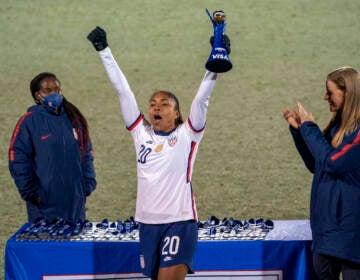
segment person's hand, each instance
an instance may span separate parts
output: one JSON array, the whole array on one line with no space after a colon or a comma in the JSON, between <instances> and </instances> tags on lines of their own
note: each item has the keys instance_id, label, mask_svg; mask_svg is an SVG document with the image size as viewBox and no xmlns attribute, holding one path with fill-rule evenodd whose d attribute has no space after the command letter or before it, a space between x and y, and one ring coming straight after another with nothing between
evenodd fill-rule
<instances>
[{"instance_id":1,"label":"person's hand","mask_svg":"<svg viewBox=\"0 0 360 280\"><path fill-rule=\"evenodd\" d=\"M301 124L306 121L308 121L315 122L314 118L312 114L307 112L304 107L303 107L299 101L297 103L298 115L300 119Z\"/></svg>"},{"instance_id":2,"label":"person's hand","mask_svg":"<svg viewBox=\"0 0 360 280\"><path fill-rule=\"evenodd\" d=\"M283 115L284 119L294 128L298 130L301 124L300 118L298 114L295 109L290 110L286 108L283 112Z\"/></svg>"},{"instance_id":3,"label":"person's hand","mask_svg":"<svg viewBox=\"0 0 360 280\"><path fill-rule=\"evenodd\" d=\"M93 45L96 50L96 51L100 51L104 49L108 46L105 29L104 30L98 26L88 34L87 38Z\"/></svg>"},{"instance_id":4,"label":"person's hand","mask_svg":"<svg viewBox=\"0 0 360 280\"><path fill-rule=\"evenodd\" d=\"M230 38L225 34L223 34L222 37L222 42L224 46L227 51L228 54L230 54L231 50L231 45ZM210 42L211 46L213 46L214 40L214 36L211 36L210 38Z\"/></svg>"}]
</instances>

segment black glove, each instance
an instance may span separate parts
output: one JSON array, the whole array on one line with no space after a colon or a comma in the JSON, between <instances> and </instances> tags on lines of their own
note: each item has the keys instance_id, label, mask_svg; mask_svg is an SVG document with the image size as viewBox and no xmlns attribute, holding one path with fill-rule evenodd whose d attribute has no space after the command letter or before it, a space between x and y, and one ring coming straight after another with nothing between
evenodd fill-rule
<instances>
[{"instance_id":1,"label":"black glove","mask_svg":"<svg viewBox=\"0 0 360 280\"><path fill-rule=\"evenodd\" d=\"M231 45L229 37L225 34L223 34L222 39L222 41L226 50L229 55L231 52ZM214 36L211 36L210 38L210 42L211 46L213 46L214 40Z\"/></svg>"},{"instance_id":2,"label":"black glove","mask_svg":"<svg viewBox=\"0 0 360 280\"><path fill-rule=\"evenodd\" d=\"M96 51L100 51L104 49L108 46L105 29L104 30L98 26L88 34L87 38L93 45L96 50Z\"/></svg>"}]
</instances>

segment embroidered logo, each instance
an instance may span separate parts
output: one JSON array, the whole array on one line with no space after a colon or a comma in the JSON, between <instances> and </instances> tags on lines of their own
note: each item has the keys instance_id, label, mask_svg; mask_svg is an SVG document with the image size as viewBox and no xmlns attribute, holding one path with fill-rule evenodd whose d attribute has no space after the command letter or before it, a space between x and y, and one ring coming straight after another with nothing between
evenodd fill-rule
<instances>
[{"instance_id":1,"label":"embroidered logo","mask_svg":"<svg viewBox=\"0 0 360 280\"><path fill-rule=\"evenodd\" d=\"M73 134L75 139L78 140L78 136L77 132L73 127Z\"/></svg>"},{"instance_id":2,"label":"embroidered logo","mask_svg":"<svg viewBox=\"0 0 360 280\"><path fill-rule=\"evenodd\" d=\"M169 146L173 147L174 146L176 145L177 141L177 137L174 135L173 135L168 138L168 142Z\"/></svg>"},{"instance_id":3,"label":"embroidered logo","mask_svg":"<svg viewBox=\"0 0 360 280\"><path fill-rule=\"evenodd\" d=\"M159 152L162 151L163 147L163 144L160 144L156 146L154 150L155 152Z\"/></svg>"},{"instance_id":4,"label":"embroidered logo","mask_svg":"<svg viewBox=\"0 0 360 280\"><path fill-rule=\"evenodd\" d=\"M143 255L140 255L140 265L143 270L145 268L145 264L144 257Z\"/></svg>"},{"instance_id":5,"label":"embroidered logo","mask_svg":"<svg viewBox=\"0 0 360 280\"><path fill-rule=\"evenodd\" d=\"M172 259L172 257L171 256L168 256L164 257L163 261L165 262L173 260Z\"/></svg>"},{"instance_id":6,"label":"embroidered logo","mask_svg":"<svg viewBox=\"0 0 360 280\"><path fill-rule=\"evenodd\" d=\"M41 140L45 140L51 136L51 133L46 135L41 136Z\"/></svg>"}]
</instances>

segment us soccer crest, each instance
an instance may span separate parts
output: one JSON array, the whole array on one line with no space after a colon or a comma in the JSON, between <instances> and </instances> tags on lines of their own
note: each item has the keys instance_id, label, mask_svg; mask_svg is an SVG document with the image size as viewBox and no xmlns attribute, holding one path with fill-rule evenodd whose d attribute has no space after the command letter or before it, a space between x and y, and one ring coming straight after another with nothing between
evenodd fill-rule
<instances>
[{"instance_id":1,"label":"us soccer crest","mask_svg":"<svg viewBox=\"0 0 360 280\"><path fill-rule=\"evenodd\" d=\"M176 145L177 141L177 137L174 135L173 135L168 138L168 142L169 146L173 147L174 146Z\"/></svg>"}]
</instances>

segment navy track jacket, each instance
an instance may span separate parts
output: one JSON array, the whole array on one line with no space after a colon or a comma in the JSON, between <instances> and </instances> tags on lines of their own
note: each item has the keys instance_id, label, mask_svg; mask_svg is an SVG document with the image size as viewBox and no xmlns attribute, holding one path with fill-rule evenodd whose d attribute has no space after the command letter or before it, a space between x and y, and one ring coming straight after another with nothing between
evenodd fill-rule
<instances>
[{"instance_id":1,"label":"navy track jacket","mask_svg":"<svg viewBox=\"0 0 360 280\"><path fill-rule=\"evenodd\" d=\"M90 140L84 157L82 158L71 122L64 110L62 109L60 115L55 115L48 112L43 106L36 105L29 108L26 114L21 117L14 130L11 140L9 151L9 169L21 196L26 201L29 222L34 222L38 217L43 217L50 221L59 218L76 222L80 219L85 220L85 208L86 198L96 187L95 173L93 163L93 155L92 146ZM36 198L40 198L40 207L33 203Z\"/></svg>"},{"instance_id":2,"label":"navy track jacket","mask_svg":"<svg viewBox=\"0 0 360 280\"><path fill-rule=\"evenodd\" d=\"M290 129L297 148L308 169L314 174L312 184L310 204L310 220L313 240L312 247L313 251L319 254L324 254L360 263L360 129L358 128L349 135L345 135L341 144L337 148L331 147L331 140L338 129L340 124L340 120L338 117L333 124L327 135L323 135L318 126L312 122L304 122L301 126L300 130Z\"/></svg>"}]
</instances>

